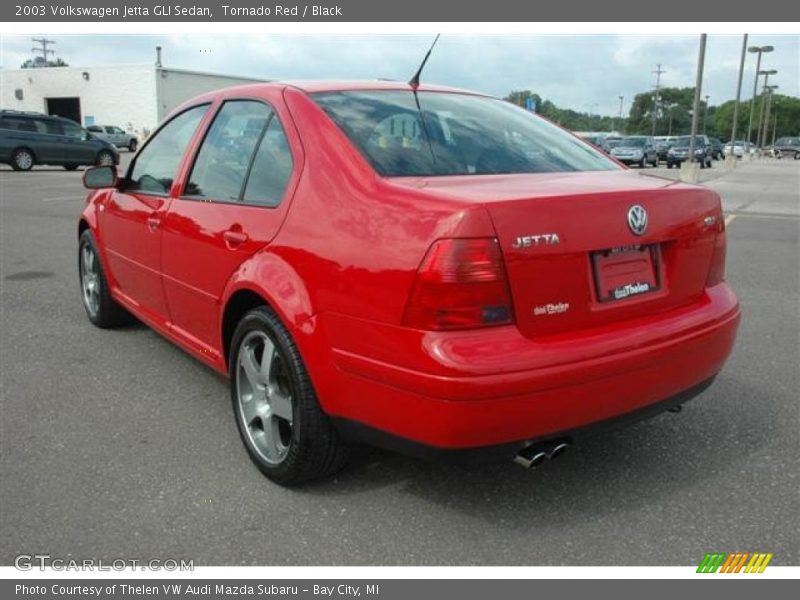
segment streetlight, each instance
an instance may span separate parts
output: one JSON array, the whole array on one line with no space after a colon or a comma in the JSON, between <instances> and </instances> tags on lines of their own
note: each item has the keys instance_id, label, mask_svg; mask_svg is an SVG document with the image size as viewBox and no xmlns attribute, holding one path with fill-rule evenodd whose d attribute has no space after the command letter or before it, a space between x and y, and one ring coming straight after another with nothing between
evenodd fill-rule
<instances>
[{"instance_id":1,"label":"streetlight","mask_svg":"<svg viewBox=\"0 0 800 600\"><path fill-rule=\"evenodd\" d=\"M762 138L761 138L764 145L768 144L767 143L767 136L769 128L769 124L773 93L775 89L778 89L778 85L765 86L765 91L767 94L767 103L764 124L764 130Z\"/></svg>"},{"instance_id":2,"label":"streetlight","mask_svg":"<svg viewBox=\"0 0 800 600\"><path fill-rule=\"evenodd\" d=\"M618 127L620 130L622 126L623 112L623 108L624 96L620 95L619 98L619 122ZM619 130L618 133L620 133Z\"/></svg>"},{"instance_id":3,"label":"streetlight","mask_svg":"<svg viewBox=\"0 0 800 600\"><path fill-rule=\"evenodd\" d=\"M762 54L772 52L775 48L772 46L752 46L748 48L748 53L756 53L758 54L753 92L753 97L751 102L748 128L747 143L752 141L751 135L756 97L757 93L758 79L760 72L760 67Z\"/></svg>"},{"instance_id":4,"label":"streetlight","mask_svg":"<svg viewBox=\"0 0 800 600\"><path fill-rule=\"evenodd\" d=\"M739 105L740 101L744 67L746 58L748 35L746 32L743 36L742 46L737 85L737 90L732 123L731 138L730 136L731 148L733 149L735 142L738 126ZM730 157L725 157L727 161L735 165L735 155L732 149Z\"/></svg>"},{"instance_id":5,"label":"streetlight","mask_svg":"<svg viewBox=\"0 0 800 600\"><path fill-rule=\"evenodd\" d=\"M708 103L710 96L706 94L705 99L704 113L703 120L703 132L705 136L707 133L707 121Z\"/></svg>"},{"instance_id":6,"label":"streetlight","mask_svg":"<svg viewBox=\"0 0 800 600\"><path fill-rule=\"evenodd\" d=\"M667 106L669 118L668 125L668 136L671 137L672 135L673 121L674 113L674 109L680 105L677 103L671 103Z\"/></svg>"},{"instance_id":7,"label":"streetlight","mask_svg":"<svg viewBox=\"0 0 800 600\"><path fill-rule=\"evenodd\" d=\"M777 74L777 70L769 70L759 71L757 75L764 75L764 85L760 105L759 117L757 135L756 148L760 148L762 143L761 132L763 121L765 106L765 100L766 102L765 94L768 88L768 82L769 76Z\"/></svg>"}]
</instances>

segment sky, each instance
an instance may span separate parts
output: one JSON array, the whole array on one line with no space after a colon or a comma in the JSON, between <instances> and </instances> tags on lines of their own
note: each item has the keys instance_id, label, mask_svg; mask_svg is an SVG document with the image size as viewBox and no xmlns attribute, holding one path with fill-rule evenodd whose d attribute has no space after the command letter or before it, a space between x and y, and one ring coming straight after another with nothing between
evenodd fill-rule
<instances>
[{"instance_id":1,"label":"sky","mask_svg":"<svg viewBox=\"0 0 800 600\"><path fill-rule=\"evenodd\" d=\"M662 64L661 86L694 87L700 36L564 35L512 35L472 36L444 35L439 41L422 76L423 81L475 90L503 97L513 90L531 89L563 108L612 116L619 113L619 96L624 96L624 111L626 115L633 95L654 87L656 64ZM163 47L163 66L267 79L410 79L432 41L432 36L404 35L265 35L185 35L163 36L133 35L53 35L55 54L73 66L97 66L154 62L156 44ZM709 95L711 106L735 99L742 35L708 35L702 95ZM769 80L780 86L777 92L800 97L800 35L751 35L747 45L773 45L776 51L764 55L761 69L775 69L779 72ZM0 48L0 63L4 69L17 68L32 55L30 36L4 36ZM751 97L755 71L755 54L747 54L742 99Z\"/></svg>"}]
</instances>

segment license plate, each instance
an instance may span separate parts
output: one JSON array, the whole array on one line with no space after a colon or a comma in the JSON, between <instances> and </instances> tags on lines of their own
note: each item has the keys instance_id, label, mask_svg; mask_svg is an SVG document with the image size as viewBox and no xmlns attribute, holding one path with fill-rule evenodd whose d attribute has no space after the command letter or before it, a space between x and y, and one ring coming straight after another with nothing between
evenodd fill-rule
<instances>
[{"instance_id":1,"label":"license plate","mask_svg":"<svg viewBox=\"0 0 800 600\"><path fill-rule=\"evenodd\" d=\"M658 290L660 284L658 275L659 253L659 245L635 245L608 249L591 253L597 297L600 302L612 302L642 295Z\"/></svg>"}]
</instances>

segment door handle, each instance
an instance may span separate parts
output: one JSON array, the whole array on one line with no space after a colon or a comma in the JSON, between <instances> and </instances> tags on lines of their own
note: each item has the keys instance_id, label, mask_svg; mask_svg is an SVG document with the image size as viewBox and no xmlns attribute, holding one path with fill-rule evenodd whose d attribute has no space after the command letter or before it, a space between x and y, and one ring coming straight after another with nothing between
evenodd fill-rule
<instances>
[{"instance_id":1,"label":"door handle","mask_svg":"<svg viewBox=\"0 0 800 600\"><path fill-rule=\"evenodd\" d=\"M160 226L161 220L157 215L152 215L147 218L147 222L148 228L152 233Z\"/></svg>"},{"instance_id":2,"label":"door handle","mask_svg":"<svg viewBox=\"0 0 800 600\"><path fill-rule=\"evenodd\" d=\"M244 232L240 230L227 230L223 232L223 237L229 247L234 247L240 245L248 240L248 235Z\"/></svg>"}]
</instances>

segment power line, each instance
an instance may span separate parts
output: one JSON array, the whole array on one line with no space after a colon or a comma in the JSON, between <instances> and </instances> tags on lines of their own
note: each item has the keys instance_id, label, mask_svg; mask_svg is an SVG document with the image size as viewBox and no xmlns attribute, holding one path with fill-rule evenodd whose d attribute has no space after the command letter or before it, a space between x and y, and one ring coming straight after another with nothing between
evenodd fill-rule
<instances>
[{"instance_id":1,"label":"power line","mask_svg":"<svg viewBox=\"0 0 800 600\"><path fill-rule=\"evenodd\" d=\"M656 76L655 92L653 109L652 122L652 128L651 135L654 136L656 131L657 112L658 108L659 101L660 81L661 75L667 71L661 69L662 65L657 63L657 69L653 72Z\"/></svg>"},{"instance_id":2,"label":"power line","mask_svg":"<svg viewBox=\"0 0 800 600\"><path fill-rule=\"evenodd\" d=\"M43 37L44 38L31 38L33 42L40 44L40 47L33 47L32 50L33 53L41 53L42 60L42 64L46 65L47 61L48 55L53 55L54 51L48 48L48 45L55 44L56 42L52 40L49 40ZM36 60L34 58L34 65L36 64ZM35 58L39 58L38 56Z\"/></svg>"}]
</instances>

